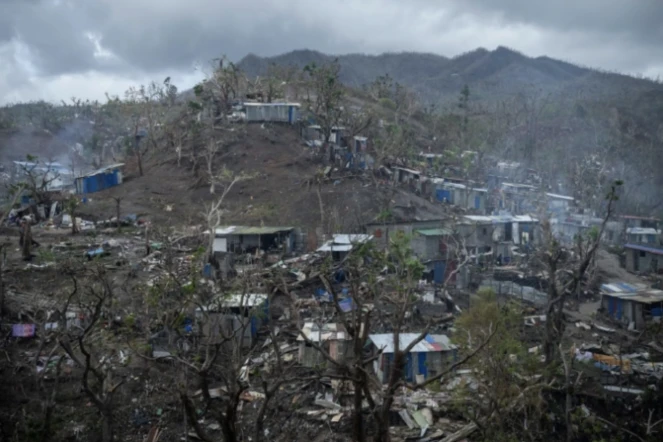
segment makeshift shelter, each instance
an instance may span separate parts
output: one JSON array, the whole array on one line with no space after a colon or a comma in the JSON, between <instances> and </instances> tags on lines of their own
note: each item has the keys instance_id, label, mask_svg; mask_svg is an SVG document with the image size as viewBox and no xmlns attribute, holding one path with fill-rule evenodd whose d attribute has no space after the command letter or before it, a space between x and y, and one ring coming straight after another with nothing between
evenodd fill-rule
<instances>
[{"instance_id":1,"label":"makeshift shelter","mask_svg":"<svg viewBox=\"0 0 663 442\"><path fill-rule=\"evenodd\" d=\"M318 252L331 253L334 260L338 261L343 259L357 246L368 242L373 239L373 235L365 234L334 234L331 240L325 242L322 246L317 249Z\"/></svg>"},{"instance_id":2,"label":"makeshift shelter","mask_svg":"<svg viewBox=\"0 0 663 442\"><path fill-rule=\"evenodd\" d=\"M268 103L246 102L243 105L245 112L247 122L276 122L293 124L299 120L299 108L302 106L298 103L289 103L285 102L281 103Z\"/></svg>"},{"instance_id":3,"label":"makeshift shelter","mask_svg":"<svg viewBox=\"0 0 663 442\"><path fill-rule=\"evenodd\" d=\"M303 366L310 367L314 367L323 365L329 361L309 342L313 342L327 352L331 358L340 363L344 361L346 357L352 350L350 343L352 338L343 325L339 323L329 323L320 325L312 322L306 322L297 338L299 342L299 361Z\"/></svg>"},{"instance_id":4,"label":"makeshift shelter","mask_svg":"<svg viewBox=\"0 0 663 442\"><path fill-rule=\"evenodd\" d=\"M441 372L449 366L457 357L457 347L453 345L446 335L427 335L414 346L406 356L406 363L404 374L406 380L413 383L418 377L424 380ZM393 368L395 348L394 343L394 333L386 334L370 334L369 338L373 354L378 355L373 364L374 371L381 382L386 383ZM419 337L419 333L399 333L399 351L403 350Z\"/></svg>"},{"instance_id":5,"label":"makeshift shelter","mask_svg":"<svg viewBox=\"0 0 663 442\"><path fill-rule=\"evenodd\" d=\"M242 347L251 347L255 341L259 328L269 320L269 313L268 294L232 294L218 296L206 306L197 308L195 312L196 319L201 323L201 335L206 339L205 343L215 344L227 341L229 336L240 339Z\"/></svg>"},{"instance_id":6,"label":"makeshift shelter","mask_svg":"<svg viewBox=\"0 0 663 442\"><path fill-rule=\"evenodd\" d=\"M648 322L660 322L663 315L663 291L641 286L643 285L634 285L622 282L603 284L601 288L602 299L601 306L604 312L612 318L623 323L627 327L634 330L643 330Z\"/></svg>"},{"instance_id":7,"label":"makeshift shelter","mask_svg":"<svg viewBox=\"0 0 663 442\"><path fill-rule=\"evenodd\" d=\"M295 248L295 233L293 227L275 226L263 226L259 227L243 226L226 226L215 229L215 237L213 245L213 252L219 252L250 253L259 250L266 251L272 249L277 249L289 254Z\"/></svg>"},{"instance_id":8,"label":"makeshift shelter","mask_svg":"<svg viewBox=\"0 0 663 442\"><path fill-rule=\"evenodd\" d=\"M117 164L109 165L89 173L78 177L74 181L77 194L86 194L100 191L120 185L123 181L122 168L124 165L122 162Z\"/></svg>"}]
</instances>

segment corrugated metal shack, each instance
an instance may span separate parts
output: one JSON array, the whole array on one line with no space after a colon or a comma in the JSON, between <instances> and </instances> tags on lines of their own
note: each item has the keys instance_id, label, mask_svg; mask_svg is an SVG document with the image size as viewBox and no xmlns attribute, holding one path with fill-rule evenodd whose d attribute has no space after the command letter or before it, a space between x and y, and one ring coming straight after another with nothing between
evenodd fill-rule
<instances>
[{"instance_id":1,"label":"corrugated metal shack","mask_svg":"<svg viewBox=\"0 0 663 442\"><path fill-rule=\"evenodd\" d=\"M201 322L201 335L206 339L205 343L215 344L227 341L225 337L234 336L241 339L241 346L250 348L253 344L260 326L268 321L269 311L268 294L233 294L218 297L207 306L196 308L196 319Z\"/></svg>"},{"instance_id":2,"label":"corrugated metal shack","mask_svg":"<svg viewBox=\"0 0 663 442\"><path fill-rule=\"evenodd\" d=\"M123 180L122 169L125 163L119 163L104 167L84 175L77 177L75 180L76 193L83 194L98 192L121 184Z\"/></svg>"},{"instance_id":3,"label":"corrugated metal shack","mask_svg":"<svg viewBox=\"0 0 663 442\"><path fill-rule=\"evenodd\" d=\"M72 185L74 177L71 170L57 162L47 162L49 163L36 162L14 161L14 170L12 170L13 177L17 179L27 175L31 175L40 181L43 179L46 184L46 190L51 191L56 191L61 190Z\"/></svg>"},{"instance_id":4,"label":"corrugated metal shack","mask_svg":"<svg viewBox=\"0 0 663 442\"><path fill-rule=\"evenodd\" d=\"M299 120L299 109L301 105L298 103L267 103L245 102L243 105L245 110L246 120L248 122L277 122L293 124Z\"/></svg>"},{"instance_id":5,"label":"corrugated metal shack","mask_svg":"<svg viewBox=\"0 0 663 442\"><path fill-rule=\"evenodd\" d=\"M261 250L267 251L271 249L280 249L285 253L289 253L296 249L296 236L294 227L280 226L264 226L260 227L244 226L224 226L216 229L213 247L213 251L221 253L229 252L238 253L246 253Z\"/></svg>"},{"instance_id":6,"label":"corrugated metal shack","mask_svg":"<svg viewBox=\"0 0 663 442\"><path fill-rule=\"evenodd\" d=\"M604 311L609 316L621 322L630 329L641 330L645 328L646 324L652 321L656 322L660 322L663 315L663 291L655 289L648 288L642 284L634 285L623 282L615 282L607 284L602 284L601 289L602 299L601 306Z\"/></svg>"},{"instance_id":7,"label":"corrugated metal shack","mask_svg":"<svg viewBox=\"0 0 663 442\"><path fill-rule=\"evenodd\" d=\"M444 202L454 205L480 211L485 211L486 207L488 188L469 187L465 184L450 182L440 178L431 180L434 187L434 196L437 201Z\"/></svg>"},{"instance_id":8,"label":"corrugated metal shack","mask_svg":"<svg viewBox=\"0 0 663 442\"><path fill-rule=\"evenodd\" d=\"M457 358L457 347L453 345L446 335L426 335L423 340L417 343L407 355L404 373L407 381L411 382L415 381L417 376L423 377L424 380L441 372L449 366ZM375 355L382 349L382 353L373 363L375 372L381 382L386 383L390 376L394 358L394 334L370 334L369 338ZM402 351L418 337L420 333L400 333L399 338L399 347Z\"/></svg>"},{"instance_id":9,"label":"corrugated metal shack","mask_svg":"<svg viewBox=\"0 0 663 442\"><path fill-rule=\"evenodd\" d=\"M331 253L332 257L335 261L339 261L345 258L355 247L373 240L373 236L368 234L333 234L331 240L325 242L322 246L317 249L317 252L326 253Z\"/></svg>"},{"instance_id":10,"label":"corrugated metal shack","mask_svg":"<svg viewBox=\"0 0 663 442\"><path fill-rule=\"evenodd\" d=\"M314 367L323 365L328 362L326 358L305 339L302 334L309 340L315 343L327 352L332 359L339 362L343 362L348 354L352 351L351 344L352 338L342 324L338 323L331 323L319 325L312 322L306 322L301 332L297 339L299 342L299 361L303 366L310 367Z\"/></svg>"},{"instance_id":11,"label":"corrugated metal shack","mask_svg":"<svg viewBox=\"0 0 663 442\"><path fill-rule=\"evenodd\" d=\"M663 273L663 246L656 244L651 245L626 243L624 246L626 258L625 268L631 272L656 273Z\"/></svg>"}]
</instances>

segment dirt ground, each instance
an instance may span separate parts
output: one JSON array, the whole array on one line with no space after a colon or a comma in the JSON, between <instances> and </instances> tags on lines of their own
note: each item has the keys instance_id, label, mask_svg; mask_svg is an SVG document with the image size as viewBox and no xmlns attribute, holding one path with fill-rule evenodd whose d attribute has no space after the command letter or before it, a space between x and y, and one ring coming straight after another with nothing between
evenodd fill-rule
<instances>
[{"instance_id":1,"label":"dirt ground","mask_svg":"<svg viewBox=\"0 0 663 442\"><path fill-rule=\"evenodd\" d=\"M624 268L620 266L618 256L603 249L599 249L596 257L596 261L601 273L607 281L621 281L634 284L641 283L647 283L644 279L636 275L629 272Z\"/></svg>"},{"instance_id":2,"label":"dirt ground","mask_svg":"<svg viewBox=\"0 0 663 442\"><path fill-rule=\"evenodd\" d=\"M343 170L333 170L330 177L320 187L324 216L320 215L320 204L315 186L309 186L308 182L321 167L310 148L303 144L294 127L249 125L243 139L218 154L215 166L219 171L224 166L236 173L255 175L252 179L238 183L227 196L224 224L281 225L299 227L305 230L313 230L319 227L323 218L326 227L333 226L336 231L359 231L361 225L373 219L383 208L382 203L390 199L392 204L407 206L413 203L426 217L442 217L447 209L407 192L381 186L377 189L370 175L357 176ZM144 214L155 222L170 225L201 224L205 205L218 199L221 189L212 195L204 178L195 178L191 167L178 167L175 159L164 162L164 158L149 158L142 177L132 171L128 172L124 183L120 186L89 195L87 203L80 208L81 216L91 220L106 219L116 215L116 198L121 198L121 214Z\"/></svg>"}]
</instances>

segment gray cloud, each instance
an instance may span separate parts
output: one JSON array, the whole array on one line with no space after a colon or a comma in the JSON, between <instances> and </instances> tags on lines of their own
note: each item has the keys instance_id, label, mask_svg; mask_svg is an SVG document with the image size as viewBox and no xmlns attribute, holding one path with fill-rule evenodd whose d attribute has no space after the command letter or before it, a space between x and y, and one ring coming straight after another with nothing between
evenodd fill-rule
<instances>
[{"instance_id":1,"label":"gray cloud","mask_svg":"<svg viewBox=\"0 0 663 442\"><path fill-rule=\"evenodd\" d=\"M490 48L503 44L531 55L547 55L590 66L630 73L662 74L663 54L660 50L663 39L663 3L659 0L620 1L616 0L564 0L553 2L546 0L410 0L340 0L333 3L302 0L35 0L0 0L0 101L37 97L40 91L47 91L49 96L59 94L55 86L81 84L86 93L100 98L105 90L93 91L95 80L104 87L118 87L148 78L161 79L162 75L185 76L193 82L193 66L224 54L236 60L250 52L269 56L299 48L308 48L333 53L361 52L374 53L405 50L433 52L451 56L482 46ZM61 90L63 97L78 95L76 90Z\"/></svg>"},{"instance_id":2,"label":"gray cloud","mask_svg":"<svg viewBox=\"0 0 663 442\"><path fill-rule=\"evenodd\" d=\"M492 1L488 0L467 0L462 3L462 7L474 14L479 15L490 13L499 13L506 22L523 22L558 31L570 31L595 32L615 35L619 34L645 44L660 43L663 38L663 4L658 0L640 0L636 1L612 0L560 0L552 2L545 1L511 0Z\"/></svg>"}]
</instances>

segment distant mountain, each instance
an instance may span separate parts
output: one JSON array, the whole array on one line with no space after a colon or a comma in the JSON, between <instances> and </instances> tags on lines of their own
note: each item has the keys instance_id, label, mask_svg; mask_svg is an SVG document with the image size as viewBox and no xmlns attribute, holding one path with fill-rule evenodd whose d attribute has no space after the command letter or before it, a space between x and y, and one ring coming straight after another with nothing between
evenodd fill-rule
<instances>
[{"instance_id":1,"label":"distant mountain","mask_svg":"<svg viewBox=\"0 0 663 442\"><path fill-rule=\"evenodd\" d=\"M663 198L659 195L663 183L663 172L659 160L663 146L663 83L580 66L545 56L531 57L505 47L499 47L492 51L481 48L450 58L428 53L388 53L380 55L351 54L335 56L309 50L299 50L268 58L249 55L238 64L250 76L264 75L271 63L302 68L311 61L318 64L339 59L341 80L349 86L357 88L372 82L378 76L388 74L396 81L415 91L422 103L435 104L441 112L442 120L431 119L426 129L435 134L434 142L427 141L420 145L440 151L459 143L454 119L446 118L456 111L460 92L464 85L469 85L472 129L469 142L473 148L485 147L485 152L495 158L517 161L543 173L552 189L561 193L571 192L581 201L603 203L603 196L593 183L619 179L626 182L622 208L649 214L663 215ZM587 171L593 167L597 176L591 180Z\"/></svg>"},{"instance_id":2,"label":"distant mountain","mask_svg":"<svg viewBox=\"0 0 663 442\"><path fill-rule=\"evenodd\" d=\"M634 92L642 92L658 85L650 81L578 66L544 56L532 58L503 46L491 51L482 48L451 58L428 53L387 53L379 55L352 54L335 56L309 50L298 50L272 57L261 57L251 54L240 61L239 67L250 76L264 75L271 63L302 68L310 62L320 63L329 62L337 58L341 66L341 80L349 86L358 87L370 83L378 76L388 74L396 81L418 92L422 99L429 102L449 102L457 99L460 89L466 84L470 86L474 98L487 99L497 99L514 94L525 88L534 88L540 93L572 93L592 91L593 98L610 96L626 88ZM601 84L599 89L593 86Z\"/></svg>"}]
</instances>

